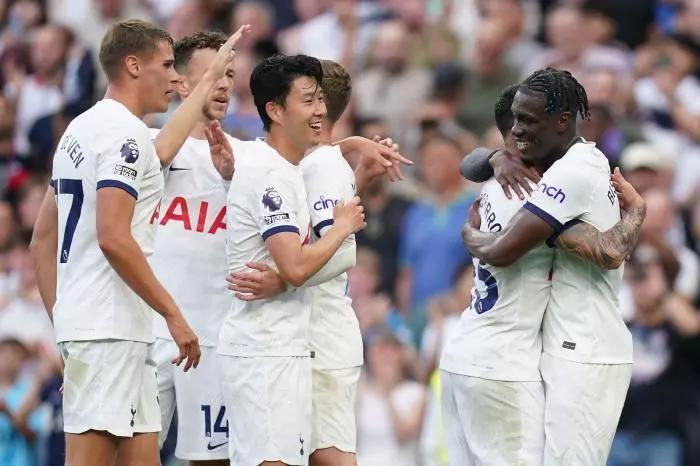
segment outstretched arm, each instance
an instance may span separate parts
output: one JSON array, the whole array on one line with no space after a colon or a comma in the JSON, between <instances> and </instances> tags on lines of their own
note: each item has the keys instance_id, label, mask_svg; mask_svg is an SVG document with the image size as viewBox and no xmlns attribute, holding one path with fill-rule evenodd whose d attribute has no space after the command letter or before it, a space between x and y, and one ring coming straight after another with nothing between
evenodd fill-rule
<instances>
[{"instance_id":1,"label":"outstretched arm","mask_svg":"<svg viewBox=\"0 0 700 466\"><path fill-rule=\"evenodd\" d=\"M575 225L564 232L557 238L556 245L561 249L578 256L598 267L605 269L616 269L621 266L637 242L640 229L646 213L646 205L644 200L630 184L623 178L617 168L612 177L612 183L616 190L623 212L622 219L609 230L602 232L588 224L582 223Z\"/></svg>"}]
</instances>

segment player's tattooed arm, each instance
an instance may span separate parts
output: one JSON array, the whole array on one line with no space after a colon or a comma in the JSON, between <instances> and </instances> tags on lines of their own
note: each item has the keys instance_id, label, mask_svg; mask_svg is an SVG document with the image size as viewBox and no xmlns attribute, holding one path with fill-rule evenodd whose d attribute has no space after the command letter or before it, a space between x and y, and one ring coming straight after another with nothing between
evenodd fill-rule
<instances>
[{"instance_id":1,"label":"player's tattooed arm","mask_svg":"<svg viewBox=\"0 0 700 466\"><path fill-rule=\"evenodd\" d=\"M599 231L593 226L583 223L578 224L570 228L556 239L556 244L560 249L578 256L603 269L616 269L621 266L636 244L640 228L645 215L646 208L642 205L625 211L621 220L612 228L604 232Z\"/></svg>"},{"instance_id":2,"label":"player's tattooed arm","mask_svg":"<svg viewBox=\"0 0 700 466\"><path fill-rule=\"evenodd\" d=\"M612 182L617 192L623 212L621 220L609 230L602 232L590 225L583 223L577 224L563 232L556 240L556 246L563 250L576 255L597 266L604 269L617 269L622 265L636 244L641 226L646 214L646 206L644 200L620 174L617 168L612 177Z\"/></svg>"}]
</instances>

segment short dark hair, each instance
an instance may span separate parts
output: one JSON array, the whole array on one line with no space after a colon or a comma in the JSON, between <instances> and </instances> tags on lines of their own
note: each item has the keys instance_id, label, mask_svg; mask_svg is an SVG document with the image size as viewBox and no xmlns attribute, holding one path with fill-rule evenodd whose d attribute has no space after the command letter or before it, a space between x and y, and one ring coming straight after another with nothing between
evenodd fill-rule
<instances>
[{"instance_id":1,"label":"short dark hair","mask_svg":"<svg viewBox=\"0 0 700 466\"><path fill-rule=\"evenodd\" d=\"M218 50L226 42L227 38L224 34L217 32L206 31L204 32L198 32L193 35L185 37L177 41L173 46L174 54L174 65L179 74L184 72L187 65L196 50L207 49Z\"/></svg>"},{"instance_id":2,"label":"short dark hair","mask_svg":"<svg viewBox=\"0 0 700 466\"><path fill-rule=\"evenodd\" d=\"M106 32L102 39L99 54L99 60L103 70L109 79L115 76L121 62L126 56L134 54L151 54L156 50L158 42L165 41L172 45L173 41L169 33L163 29L145 21L139 20L129 20L116 23Z\"/></svg>"},{"instance_id":3,"label":"short dark hair","mask_svg":"<svg viewBox=\"0 0 700 466\"><path fill-rule=\"evenodd\" d=\"M504 137L512 127L514 122L514 119L511 107L515 96L519 88L519 84L514 84L503 89L498 97L494 108L495 120L497 126L500 132Z\"/></svg>"},{"instance_id":4,"label":"short dark hair","mask_svg":"<svg viewBox=\"0 0 700 466\"><path fill-rule=\"evenodd\" d=\"M267 102L274 102L283 107L292 86L293 81L298 77L307 76L313 78L321 87L323 78L323 73L321 65L318 59L304 55L287 56L278 54L270 57L259 63L251 73L250 86L258 112L263 122L264 130L269 130L272 122L265 108Z\"/></svg>"},{"instance_id":5,"label":"short dark hair","mask_svg":"<svg viewBox=\"0 0 700 466\"><path fill-rule=\"evenodd\" d=\"M555 113L570 112L575 120L578 114L585 119L589 119L590 113L586 91L583 87L573 76L569 71L560 70L549 67L548 68L535 71L521 83L518 90L528 93L536 92L544 94L545 98L545 111L548 113Z\"/></svg>"},{"instance_id":6,"label":"short dark hair","mask_svg":"<svg viewBox=\"0 0 700 466\"><path fill-rule=\"evenodd\" d=\"M334 61L328 60L321 60L321 64L323 72L322 88L327 109L327 119L331 122L335 123L341 116L347 107L352 93L351 77L344 67Z\"/></svg>"}]
</instances>

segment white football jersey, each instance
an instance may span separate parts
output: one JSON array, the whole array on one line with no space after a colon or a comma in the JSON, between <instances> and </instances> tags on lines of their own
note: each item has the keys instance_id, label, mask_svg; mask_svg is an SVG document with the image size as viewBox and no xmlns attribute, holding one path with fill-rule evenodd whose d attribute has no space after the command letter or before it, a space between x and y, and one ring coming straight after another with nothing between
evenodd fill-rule
<instances>
[{"instance_id":1,"label":"white football jersey","mask_svg":"<svg viewBox=\"0 0 700 466\"><path fill-rule=\"evenodd\" d=\"M152 325L153 311L118 275L108 262L98 244L96 224L96 190L105 187L116 187L124 190L136 199L131 228L133 237L147 258L152 254L155 230L149 221L161 198L164 183L158 159L146 125L121 104L110 98L98 102L91 108L74 119L68 126L58 145L53 164L52 183L56 193L59 219L57 297L53 312L57 341L113 339L153 342Z\"/></svg>"},{"instance_id":2,"label":"white football jersey","mask_svg":"<svg viewBox=\"0 0 700 466\"><path fill-rule=\"evenodd\" d=\"M249 163L237 164L227 198L227 239L226 250L229 272L249 271L245 262L263 262L275 268L274 262L265 245L265 240L272 235L282 232L298 232L301 243L308 243L310 236L310 221L301 167L290 163L264 141L260 139L248 144L246 158ZM310 307L306 301L304 288L289 290L271 299L246 302L234 298L231 306L220 332L218 352L225 355L242 356L309 356L310 352L307 337L310 313Z\"/></svg>"},{"instance_id":3,"label":"white football jersey","mask_svg":"<svg viewBox=\"0 0 700 466\"><path fill-rule=\"evenodd\" d=\"M225 280L228 268L225 255L226 239L226 196L221 177L212 162L207 140L189 137L178 152L172 163L164 169L165 189L159 208L149 221L158 227L154 251L151 261L156 276L171 294L202 345L213 346L217 344L219 331L232 302L232 296ZM172 339L164 319L158 315L154 322L155 337ZM229 136L237 161L244 158L245 143ZM158 130L152 130L152 137L157 136Z\"/></svg>"},{"instance_id":4,"label":"white football jersey","mask_svg":"<svg viewBox=\"0 0 700 466\"><path fill-rule=\"evenodd\" d=\"M541 324L550 295L552 266L554 251L543 244L534 248L513 264L506 267L496 267L483 263L474 257L475 275L471 306L464 311L457 326L446 343L440 362L440 369L453 373L499 381L540 381L539 365L542 347ZM524 203L517 198L507 199L495 178L484 184L480 197L481 231L496 233L503 229Z\"/></svg>"},{"instance_id":5,"label":"white football jersey","mask_svg":"<svg viewBox=\"0 0 700 466\"><path fill-rule=\"evenodd\" d=\"M576 362L606 364L632 363L632 338L621 317L618 297L622 279L623 266L616 270L604 270L588 263L572 254L556 251L554 263L551 296L543 324L543 350L548 354ZM545 173L529 201L524 207L540 217L554 228L555 236L547 241L552 245L556 236L575 223L586 222L601 231L608 230L620 220L620 209L616 193L610 182L609 160L590 142L581 142L573 145L562 158L556 161Z\"/></svg>"},{"instance_id":6,"label":"white football jersey","mask_svg":"<svg viewBox=\"0 0 700 466\"><path fill-rule=\"evenodd\" d=\"M309 331L309 344L315 355L313 366L320 369L340 369L359 366L363 364L363 355L362 340L358 321L347 293L347 273L343 273L328 281L308 288L307 295L311 308L311 321ZM354 173L337 146L321 146L305 157L301 164L306 189L314 241L319 238L333 225L333 208L341 199L348 203L355 196L355 178ZM355 237L352 235L345 240L355 250Z\"/></svg>"}]
</instances>

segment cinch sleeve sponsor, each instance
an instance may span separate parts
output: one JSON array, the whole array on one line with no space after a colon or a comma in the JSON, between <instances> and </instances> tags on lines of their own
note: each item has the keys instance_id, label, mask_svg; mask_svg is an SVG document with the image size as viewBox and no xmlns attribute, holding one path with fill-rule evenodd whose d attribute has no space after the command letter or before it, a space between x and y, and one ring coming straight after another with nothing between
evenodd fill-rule
<instances>
[{"instance_id":1,"label":"cinch sleeve sponsor","mask_svg":"<svg viewBox=\"0 0 700 466\"><path fill-rule=\"evenodd\" d=\"M580 167L568 160L562 159L553 165L544 175L529 200L523 207L543 220L551 226L555 234L547 241L550 245L557 236L574 224L579 222L578 218L590 211L590 205L597 178L596 174L588 173L585 166Z\"/></svg>"},{"instance_id":2,"label":"cinch sleeve sponsor","mask_svg":"<svg viewBox=\"0 0 700 466\"><path fill-rule=\"evenodd\" d=\"M317 157L312 164L303 165L305 183L307 191L307 200L312 226L317 237L321 237L324 232L333 225L333 208L342 200L346 202L352 200L347 198L347 188L334 174L338 171L334 166L332 157Z\"/></svg>"}]
</instances>

